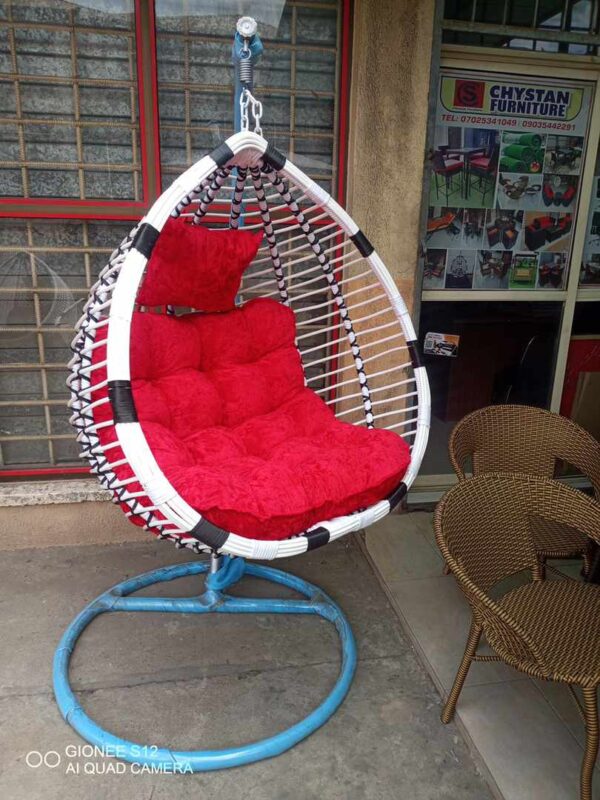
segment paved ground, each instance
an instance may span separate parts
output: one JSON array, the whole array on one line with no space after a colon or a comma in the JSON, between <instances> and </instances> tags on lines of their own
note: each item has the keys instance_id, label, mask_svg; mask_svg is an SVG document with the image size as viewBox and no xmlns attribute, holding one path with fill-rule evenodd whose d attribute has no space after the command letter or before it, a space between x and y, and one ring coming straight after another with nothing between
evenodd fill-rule
<instances>
[{"instance_id":1,"label":"paved ground","mask_svg":"<svg viewBox=\"0 0 600 800\"><path fill-rule=\"evenodd\" d=\"M378 582L354 540L349 539L281 565L319 584L345 608L357 637L360 659L354 684L341 709L324 728L280 758L237 769L200 775L134 775L128 765L124 774L97 774L118 762L84 757L65 758L65 749L82 741L61 719L51 694L51 658L65 625L87 601L125 577L192 557L165 544L151 542L104 546L58 547L2 553L0 566L0 796L5 800L98 800L236 799L258 800L487 800L492 796L477 771L456 728L439 724L439 697L406 640ZM297 720L317 704L338 674L337 638L327 622L314 618L136 615L116 614L98 618L83 636L73 661L72 679L87 710L105 727L129 739L180 748L222 747L271 734ZM27 767L26 754L31 750L60 752L62 764L55 769ZM197 594L197 582L188 579L170 585L170 593ZM245 581L243 594L268 593L257 582ZM80 774L66 773L66 763L80 769Z\"/></svg>"}]
</instances>

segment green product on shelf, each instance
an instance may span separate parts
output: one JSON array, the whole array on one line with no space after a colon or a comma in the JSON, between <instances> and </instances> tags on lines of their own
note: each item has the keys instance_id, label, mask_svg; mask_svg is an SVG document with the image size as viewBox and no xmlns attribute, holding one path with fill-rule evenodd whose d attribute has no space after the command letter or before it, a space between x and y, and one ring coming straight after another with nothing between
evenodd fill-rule
<instances>
[{"instance_id":1,"label":"green product on shelf","mask_svg":"<svg viewBox=\"0 0 600 800\"><path fill-rule=\"evenodd\" d=\"M510 144L504 148L503 156L508 156L512 158L517 159L528 165L535 159L535 150L531 147L519 144Z\"/></svg>"},{"instance_id":2,"label":"green product on shelf","mask_svg":"<svg viewBox=\"0 0 600 800\"><path fill-rule=\"evenodd\" d=\"M516 172L521 173L527 171L527 167L521 160L514 158L503 156L500 160L500 170L508 172Z\"/></svg>"},{"instance_id":3,"label":"green product on shelf","mask_svg":"<svg viewBox=\"0 0 600 800\"><path fill-rule=\"evenodd\" d=\"M522 145L529 146L535 149L539 149L541 145L542 141L541 137L537 134L521 134L518 138L518 144Z\"/></svg>"}]
</instances>

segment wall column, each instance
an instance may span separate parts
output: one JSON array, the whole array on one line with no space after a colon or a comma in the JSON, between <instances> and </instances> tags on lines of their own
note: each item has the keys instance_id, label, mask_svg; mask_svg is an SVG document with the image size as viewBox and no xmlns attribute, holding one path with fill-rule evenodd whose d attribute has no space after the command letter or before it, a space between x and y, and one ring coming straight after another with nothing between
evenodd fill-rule
<instances>
[{"instance_id":1,"label":"wall column","mask_svg":"<svg viewBox=\"0 0 600 800\"><path fill-rule=\"evenodd\" d=\"M419 243L421 204L435 7L435 0L355 0L354 7L349 132L347 207L350 213L372 242L388 267L410 309L412 309Z\"/></svg>"}]
</instances>

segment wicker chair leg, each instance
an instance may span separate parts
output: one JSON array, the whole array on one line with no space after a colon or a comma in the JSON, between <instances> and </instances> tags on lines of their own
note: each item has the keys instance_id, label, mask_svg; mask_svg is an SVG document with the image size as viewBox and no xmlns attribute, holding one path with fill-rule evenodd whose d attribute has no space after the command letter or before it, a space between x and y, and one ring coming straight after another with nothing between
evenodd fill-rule
<instances>
[{"instance_id":1,"label":"wicker chair leg","mask_svg":"<svg viewBox=\"0 0 600 800\"><path fill-rule=\"evenodd\" d=\"M451 574L451 570L447 563L445 563L443 569L443 573L444 575L448 575Z\"/></svg>"},{"instance_id":2,"label":"wicker chair leg","mask_svg":"<svg viewBox=\"0 0 600 800\"><path fill-rule=\"evenodd\" d=\"M546 576L546 557L538 554L537 562L536 566L532 568L532 577L534 581L541 581L545 580Z\"/></svg>"},{"instance_id":3,"label":"wicker chair leg","mask_svg":"<svg viewBox=\"0 0 600 800\"><path fill-rule=\"evenodd\" d=\"M581 788L581 800L592 800L592 781L594 766L598 752L599 740L599 725L597 699L597 691L596 687L583 687L584 710L586 729L586 740L585 751L582 765L580 786Z\"/></svg>"},{"instance_id":4,"label":"wicker chair leg","mask_svg":"<svg viewBox=\"0 0 600 800\"><path fill-rule=\"evenodd\" d=\"M591 548L586 548L583 553L582 577L586 578L589 576L593 561L592 555Z\"/></svg>"},{"instance_id":5,"label":"wicker chair leg","mask_svg":"<svg viewBox=\"0 0 600 800\"><path fill-rule=\"evenodd\" d=\"M482 631L482 627L474 621L472 621L464 654L456 676L450 693L441 715L441 721L445 724L449 723L453 718L457 702L467 676L472 661L480 641Z\"/></svg>"}]
</instances>

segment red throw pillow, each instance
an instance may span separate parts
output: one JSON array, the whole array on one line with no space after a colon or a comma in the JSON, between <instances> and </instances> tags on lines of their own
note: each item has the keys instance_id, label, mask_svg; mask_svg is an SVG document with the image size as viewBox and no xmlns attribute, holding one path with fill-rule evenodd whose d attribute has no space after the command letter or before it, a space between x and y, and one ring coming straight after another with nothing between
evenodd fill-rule
<instances>
[{"instance_id":1,"label":"red throw pillow","mask_svg":"<svg viewBox=\"0 0 600 800\"><path fill-rule=\"evenodd\" d=\"M201 311L212 312L229 311L234 305L234 300L240 286L242 274L255 256L262 239L262 234L233 229L209 230L201 225L195 225L182 218L170 218L165 225L154 247L137 299L138 304L150 306L170 305L191 307Z\"/></svg>"}]
</instances>

